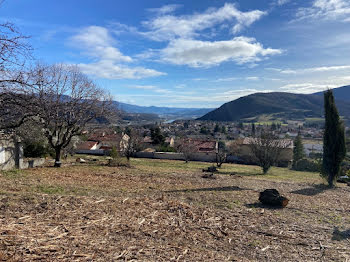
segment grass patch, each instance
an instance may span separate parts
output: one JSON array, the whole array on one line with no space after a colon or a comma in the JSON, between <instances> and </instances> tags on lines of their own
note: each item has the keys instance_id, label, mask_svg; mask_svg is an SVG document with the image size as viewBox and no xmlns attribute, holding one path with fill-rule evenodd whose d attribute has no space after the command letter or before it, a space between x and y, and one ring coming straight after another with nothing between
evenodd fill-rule
<instances>
[{"instance_id":1,"label":"grass patch","mask_svg":"<svg viewBox=\"0 0 350 262\"><path fill-rule=\"evenodd\" d=\"M64 188L60 186L46 185L38 185L36 188L36 192L47 194L63 194L65 193L65 189Z\"/></svg>"},{"instance_id":2,"label":"grass patch","mask_svg":"<svg viewBox=\"0 0 350 262\"><path fill-rule=\"evenodd\" d=\"M24 175L24 171L19 169L13 169L11 170L1 171L1 173L5 178L10 179L18 179L23 177Z\"/></svg>"},{"instance_id":3,"label":"grass patch","mask_svg":"<svg viewBox=\"0 0 350 262\"><path fill-rule=\"evenodd\" d=\"M304 172L291 170L287 168L272 167L267 174L263 175L260 167L252 165L246 165L230 164L224 163L217 174L225 175L236 174L234 175L247 176L262 179L284 181L291 181L313 183L319 183L323 182L318 173L312 172ZM186 164L184 161L179 161L148 159L132 159L132 165L136 167L139 170L145 170L143 171L151 170L154 172L174 172L183 171L198 172L202 172L202 169L212 165L211 163L196 162L192 161Z\"/></svg>"}]
</instances>

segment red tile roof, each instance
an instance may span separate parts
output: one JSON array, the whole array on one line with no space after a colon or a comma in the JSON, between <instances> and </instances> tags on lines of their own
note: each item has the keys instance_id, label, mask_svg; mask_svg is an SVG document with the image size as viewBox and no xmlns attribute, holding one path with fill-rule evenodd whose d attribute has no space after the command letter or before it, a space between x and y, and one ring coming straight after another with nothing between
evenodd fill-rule
<instances>
[{"instance_id":1,"label":"red tile roof","mask_svg":"<svg viewBox=\"0 0 350 262\"><path fill-rule=\"evenodd\" d=\"M86 141L81 143L77 146L78 151L79 150L91 150L91 148L92 148L99 143L95 141Z\"/></svg>"}]
</instances>

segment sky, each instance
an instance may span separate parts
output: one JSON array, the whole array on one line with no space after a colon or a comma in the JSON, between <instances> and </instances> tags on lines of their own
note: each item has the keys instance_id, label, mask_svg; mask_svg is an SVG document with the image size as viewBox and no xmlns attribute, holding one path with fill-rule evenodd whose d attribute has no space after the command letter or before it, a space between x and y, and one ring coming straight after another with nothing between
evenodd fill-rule
<instances>
[{"instance_id":1,"label":"sky","mask_svg":"<svg viewBox=\"0 0 350 262\"><path fill-rule=\"evenodd\" d=\"M34 49L34 58L47 63L59 63L76 65L113 96L116 101L145 106L191 107L206 108L218 107L224 103L252 93L278 91L282 92L311 93L350 84L350 0L243 0L239 1L205 0L179 0L175 1L159 0L62 0L58 1L36 0L4 0L0 6L0 20L13 22L23 34L30 36L29 40Z\"/></svg>"}]
</instances>

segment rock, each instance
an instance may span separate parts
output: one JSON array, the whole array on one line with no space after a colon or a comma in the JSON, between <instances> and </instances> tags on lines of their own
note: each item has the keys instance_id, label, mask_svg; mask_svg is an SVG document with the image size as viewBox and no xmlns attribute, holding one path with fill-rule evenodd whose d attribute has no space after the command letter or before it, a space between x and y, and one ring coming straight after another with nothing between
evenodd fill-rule
<instances>
[{"instance_id":1,"label":"rock","mask_svg":"<svg viewBox=\"0 0 350 262\"><path fill-rule=\"evenodd\" d=\"M86 160L81 158L77 158L76 161L76 162L81 163L86 163Z\"/></svg>"},{"instance_id":2,"label":"rock","mask_svg":"<svg viewBox=\"0 0 350 262\"><path fill-rule=\"evenodd\" d=\"M279 207L286 207L289 201L286 197L280 195L278 191L275 189L267 189L262 192L260 192L259 201L266 205L274 206Z\"/></svg>"},{"instance_id":3,"label":"rock","mask_svg":"<svg viewBox=\"0 0 350 262\"><path fill-rule=\"evenodd\" d=\"M212 172L217 172L217 168L215 166L211 166L205 169L202 169L202 172L209 172L214 173Z\"/></svg>"}]
</instances>

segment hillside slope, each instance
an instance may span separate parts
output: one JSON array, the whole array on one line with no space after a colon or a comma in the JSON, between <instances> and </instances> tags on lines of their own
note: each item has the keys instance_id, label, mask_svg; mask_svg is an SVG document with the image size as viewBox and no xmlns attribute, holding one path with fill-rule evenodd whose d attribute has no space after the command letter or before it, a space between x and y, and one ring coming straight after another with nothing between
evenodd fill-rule
<instances>
[{"instance_id":1,"label":"hillside slope","mask_svg":"<svg viewBox=\"0 0 350 262\"><path fill-rule=\"evenodd\" d=\"M256 117L262 115L273 115L285 119L303 119L307 117L323 117L323 96L311 94L311 95L276 92L270 93L258 93L239 98L233 101L226 103L217 109L210 112L197 119L200 120L225 121L240 121L247 118ZM345 116L348 119L350 115L350 104L341 100L337 100L337 105L341 115Z\"/></svg>"},{"instance_id":2,"label":"hillside slope","mask_svg":"<svg viewBox=\"0 0 350 262\"><path fill-rule=\"evenodd\" d=\"M350 85L346 85L348 86L344 86L337 88L332 89L333 93L334 96L336 100L341 100L345 101L350 102ZM316 92L318 93L313 93L316 95L323 96L323 92Z\"/></svg>"}]
</instances>

